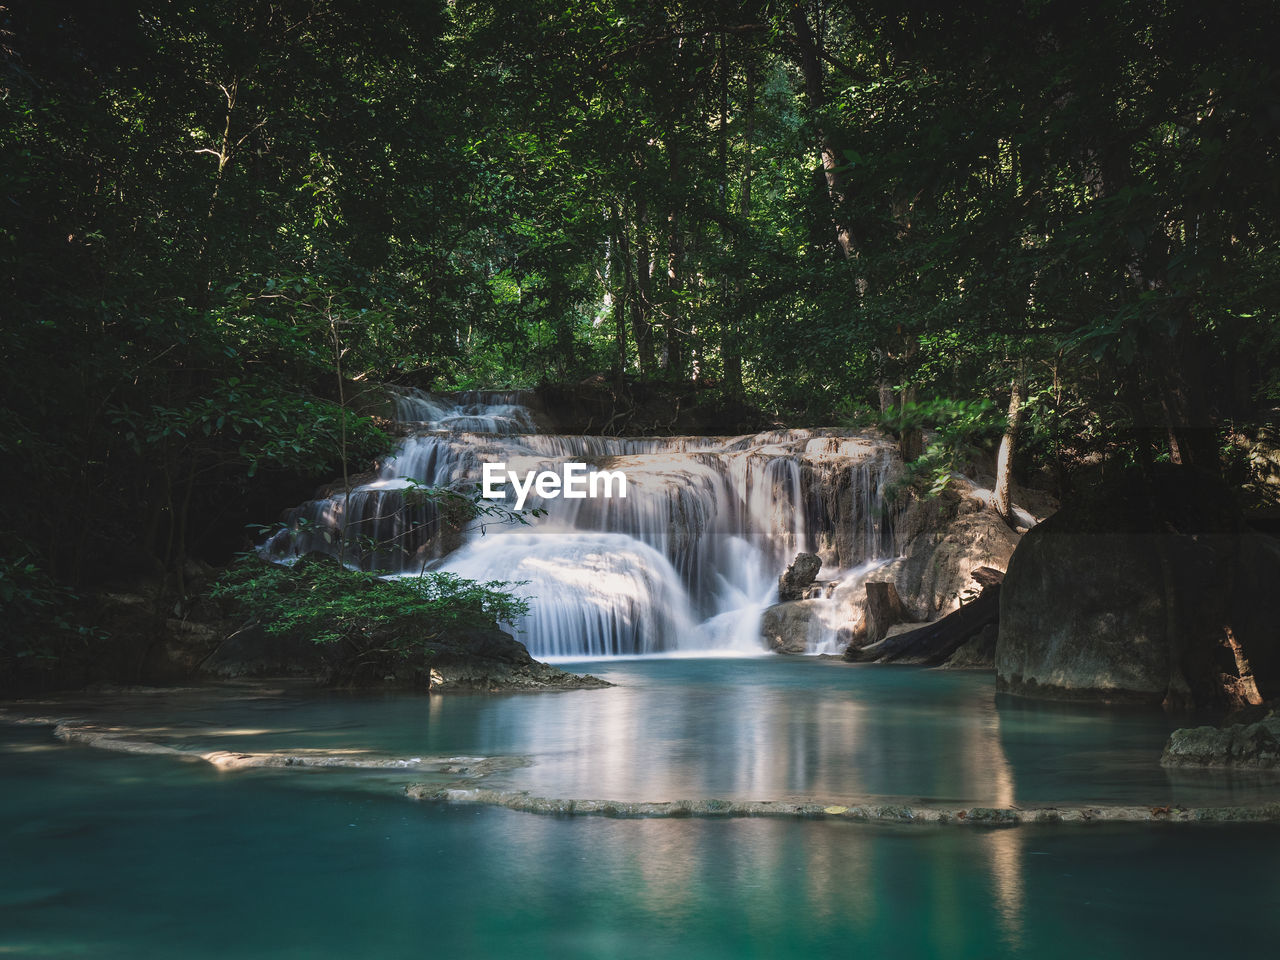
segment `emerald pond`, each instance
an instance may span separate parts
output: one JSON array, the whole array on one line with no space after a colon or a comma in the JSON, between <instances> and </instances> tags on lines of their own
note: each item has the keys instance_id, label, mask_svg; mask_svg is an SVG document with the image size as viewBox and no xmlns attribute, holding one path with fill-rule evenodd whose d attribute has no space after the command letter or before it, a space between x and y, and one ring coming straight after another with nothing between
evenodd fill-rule
<instances>
[{"instance_id":1,"label":"emerald pond","mask_svg":"<svg viewBox=\"0 0 1280 960\"><path fill-rule=\"evenodd\" d=\"M407 800L403 785L430 778L412 770L217 769L208 764L98 750L57 740L48 725L1 726L0 954L21 956L454 957L1192 957L1269 948L1280 931L1273 907L1280 895L1280 826L1161 824L991 827L863 824L829 820L557 818L484 807L457 807ZM1248 803L1280 794L1276 778L1166 772L1157 761L1169 724L1160 714L1049 706L995 697L987 674L766 658L604 660L577 665L617 684L611 689L528 695L347 695L290 688L216 687L200 693L121 694L29 705L29 714L117 724L130 736L205 750L316 751L411 758L450 755L519 757L524 764L490 774L484 785L548 796L646 800L716 797L755 799L879 797L995 805L1030 803Z\"/></svg>"}]
</instances>

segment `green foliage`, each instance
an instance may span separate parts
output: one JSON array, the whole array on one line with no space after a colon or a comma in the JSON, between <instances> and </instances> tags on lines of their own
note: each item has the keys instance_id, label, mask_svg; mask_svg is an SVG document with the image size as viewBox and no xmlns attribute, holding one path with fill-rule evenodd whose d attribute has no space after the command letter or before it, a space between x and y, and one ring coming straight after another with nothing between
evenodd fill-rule
<instances>
[{"instance_id":1,"label":"green foliage","mask_svg":"<svg viewBox=\"0 0 1280 960\"><path fill-rule=\"evenodd\" d=\"M376 651L399 658L429 649L431 641L457 631L514 621L528 612L528 602L506 591L517 584L499 582L477 583L446 572L430 572L417 576L385 580L375 573L348 570L328 558L304 558L292 567L266 563L251 554L229 569L212 590L213 597L234 602L245 614L261 622L269 633L323 644L348 643L362 653Z\"/></svg>"},{"instance_id":2,"label":"green foliage","mask_svg":"<svg viewBox=\"0 0 1280 960\"><path fill-rule=\"evenodd\" d=\"M73 614L80 597L60 584L28 556L0 558L0 621L5 625L0 635L0 670L11 671L20 663L25 667L35 664L47 666L53 663L69 642L82 644L106 638L103 631L80 623Z\"/></svg>"},{"instance_id":3,"label":"green foliage","mask_svg":"<svg viewBox=\"0 0 1280 960\"><path fill-rule=\"evenodd\" d=\"M531 518L546 516L548 511L542 507L513 510L507 507L503 501L485 498L481 484L475 484L469 491L443 487L433 487L411 477L402 478L407 487L404 496L406 504L413 505L428 503L451 513L464 522L479 520L478 527L482 535L490 524L513 524L528 525Z\"/></svg>"},{"instance_id":4,"label":"green foliage","mask_svg":"<svg viewBox=\"0 0 1280 960\"><path fill-rule=\"evenodd\" d=\"M875 427L900 437L910 431L920 431L925 439L924 449L919 457L907 463L898 485L911 488L928 497L938 496L945 490L954 473L980 453L984 445L999 436L1005 425L1005 417L991 401L985 398L975 401L938 397L923 401L909 401L882 412L846 404L844 417L847 424L857 428Z\"/></svg>"},{"instance_id":5,"label":"green foliage","mask_svg":"<svg viewBox=\"0 0 1280 960\"><path fill-rule=\"evenodd\" d=\"M1187 4L1115 3L1086 17L1063 0L908 8L889 0L843 4L502 0L493 3L384 1L151 3L130 9L98 4L11 4L0 13L0 174L7 186L0 245L6 323L0 335L0 546L30 557L58 583L81 585L103 570L178 570L189 553L222 561L241 545L228 535L387 447L358 392L385 381L440 387L517 386L611 372L615 382L665 378L793 422L827 421L848 396L869 403L883 384L1002 405L1015 367L1026 371L1025 451L1060 470L1096 457L1145 462L1173 455L1216 466L1225 423L1252 424L1280 395L1275 279L1280 237L1280 122L1274 109L1276 12L1265 4L1235 6L1224 16ZM965 416L933 418L943 448L929 469L933 478L964 449Z\"/></svg>"},{"instance_id":6,"label":"green foliage","mask_svg":"<svg viewBox=\"0 0 1280 960\"><path fill-rule=\"evenodd\" d=\"M345 428L349 459L366 460L391 449L391 438L376 424L331 401L310 397L276 383L253 384L234 376L212 383L208 393L177 409L154 404L144 411L111 407L107 415L139 456L152 461L164 458L155 448L172 442L178 445L183 457L196 462L200 468L236 469L251 478L263 467L317 474L340 468L339 453Z\"/></svg>"}]
</instances>

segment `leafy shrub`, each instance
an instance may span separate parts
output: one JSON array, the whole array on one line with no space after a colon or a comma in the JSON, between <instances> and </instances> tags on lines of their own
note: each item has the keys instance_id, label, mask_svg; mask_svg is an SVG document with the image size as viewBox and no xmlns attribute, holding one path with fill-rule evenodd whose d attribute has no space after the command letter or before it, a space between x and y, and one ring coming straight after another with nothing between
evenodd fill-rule
<instances>
[{"instance_id":1,"label":"leafy shrub","mask_svg":"<svg viewBox=\"0 0 1280 960\"><path fill-rule=\"evenodd\" d=\"M914 488L916 492L930 497L940 495L946 488L954 471L978 454L983 444L999 436L1005 425L1004 416L989 399L960 400L939 397L921 401L911 401L882 412L846 406L843 415L846 423L857 428L873 426L897 436L912 429L925 431L926 444L920 456L905 465L900 485Z\"/></svg>"},{"instance_id":2,"label":"leafy shrub","mask_svg":"<svg viewBox=\"0 0 1280 960\"><path fill-rule=\"evenodd\" d=\"M14 668L19 664L49 667L58 659L59 651L69 642L86 642L106 636L102 630L77 622L72 610L79 602L79 596L52 579L39 564L28 556L13 558L0 558L0 621L5 627L0 633L0 667Z\"/></svg>"},{"instance_id":3,"label":"leafy shrub","mask_svg":"<svg viewBox=\"0 0 1280 960\"><path fill-rule=\"evenodd\" d=\"M259 621L268 633L325 644L345 643L361 656L386 655L395 661L429 649L431 641L453 633L514 621L528 612L528 602L505 591L514 584L498 581L479 583L445 572L428 572L412 577L384 579L375 573L349 570L328 557L304 557L292 566L269 564L251 554L228 570L211 592L214 597L232 601L247 615Z\"/></svg>"}]
</instances>

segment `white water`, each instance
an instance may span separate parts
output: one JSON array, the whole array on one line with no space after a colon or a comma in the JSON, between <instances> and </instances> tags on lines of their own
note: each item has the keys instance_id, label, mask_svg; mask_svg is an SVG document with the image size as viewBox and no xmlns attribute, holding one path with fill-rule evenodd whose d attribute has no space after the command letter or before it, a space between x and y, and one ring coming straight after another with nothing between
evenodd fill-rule
<instances>
[{"instance_id":1,"label":"white water","mask_svg":"<svg viewBox=\"0 0 1280 960\"><path fill-rule=\"evenodd\" d=\"M892 512L885 509L884 490L894 471L896 451L879 437L826 430L786 430L739 437L622 438L538 433L530 393L469 393L448 397L408 391L396 396L397 415L411 432L375 477L292 510L287 527L263 548L272 556L285 557L319 549L354 565L402 574L441 568L478 581L523 581L514 591L531 599L530 614L511 626L535 657L617 656L703 652L756 653L764 649L758 630L762 611L777 599L777 578L798 551L816 552L824 561L823 577L839 579L838 596L894 552ZM485 462L503 462L513 471L552 469L567 461L626 472L626 498L567 499L530 497L526 509L546 512L523 523L481 518L464 530L450 529L447 508L412 492L415 485L472 492ZM836 652L837 635L850 607L833 599L810 640L810 652Z\"/></svg>"}]
</instances>

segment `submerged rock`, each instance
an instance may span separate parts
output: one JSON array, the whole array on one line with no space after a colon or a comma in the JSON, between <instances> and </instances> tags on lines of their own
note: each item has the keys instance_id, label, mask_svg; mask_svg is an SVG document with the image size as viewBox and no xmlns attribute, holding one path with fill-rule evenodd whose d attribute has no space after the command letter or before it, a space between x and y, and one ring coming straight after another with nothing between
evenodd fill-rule
<instances>
[{"instance_id":1,"label":"submerged rock","mask_svg":"<svg viewBox=\"0 0 1280 960\"><path fill-rule=\"evenodd\" d=\"M1171 767L1226 767L1250 769L1269 769L1280 768L1280 717L1273 716L1252 724L1234 724L1224 727L1203 726L1175 730L1168 740L1161 759L1163 765Z\"/></svg>"},{"instance_id":2,"label":"submerged rock","mask_svg":"<svg viewBox=\"0 0 1280 960\"><path fill-rule=\"evenodd\" d=\"M1280 542L1247 530L1226 486L1189 468L1158 470L1148 483L1130 477L1097 489L1092 498L1067 507L1025 536L1012 557L1002 589L996 659L999 690L1030 697L1158 704L1174 707L1222 709L1260 701L1280 691L1280 644L1275 625L1280 618Z\"/></svg>"},{"instance_id":3,"label":"submerged rock","mask_svg":"<svg viewBox=\"0 0 1280 960\"><path fill-rule=\"evenodd\" d=\"M204 750L187 745L187 740L218 735L216 731L202 731L197 728L185 728L180 735L168 735L166 743L153 738L157 731L81 720L52 720L48 718L29 718L40 723L54 723L54 737L60 740L101 750L138 755L165 756L176 760L204 762L223 770L270 768L292 768L391 771L400 770L444 774L474 779L530 765L531 760L523 756L431 756L391 757L357 749L334 753L317 750L254 752L222 749Z\"/></svg>"}]
</instances>

